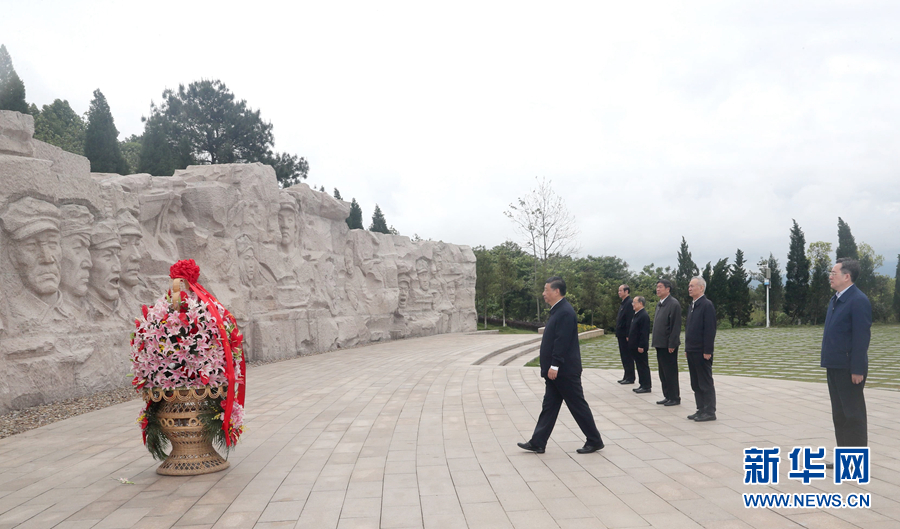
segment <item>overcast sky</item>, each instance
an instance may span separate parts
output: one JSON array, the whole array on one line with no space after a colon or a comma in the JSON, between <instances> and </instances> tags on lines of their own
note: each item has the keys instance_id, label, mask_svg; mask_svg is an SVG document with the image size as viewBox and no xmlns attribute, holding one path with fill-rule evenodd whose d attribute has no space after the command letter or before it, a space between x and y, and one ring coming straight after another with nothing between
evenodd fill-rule
<instances>
[{"instance_id":1,"label":"overcast sky","mask_svg":"<svg viewBox=\"0 0 900 529\"><path fill-rule=\"evenodd\" d=\"M85 112L96 87L107 97L122 138L143 132L141 119L165 89L204 78L220 80L274 125L275 149L305 156L311 167L308 183L359 200L367 226L376 202L400 234L489 247L519 236L502 211L543 177L551 180L580 225L580 255L616 255L638 270L645 264L674 265L681 236L685 236L698 266L743 250L751 264L771 251L784 267L792 218L804 229L807 241L837 242L837 216L848 222L858 242L869 242L887 260L882 272L892 275L900 248L900 39L900 5L896 1L714 2L388 2L155 1L151 2L0 0L0 34L26 87L28 101L42 105L65 98L78 113Z\"/></svg>"}]
</instances>

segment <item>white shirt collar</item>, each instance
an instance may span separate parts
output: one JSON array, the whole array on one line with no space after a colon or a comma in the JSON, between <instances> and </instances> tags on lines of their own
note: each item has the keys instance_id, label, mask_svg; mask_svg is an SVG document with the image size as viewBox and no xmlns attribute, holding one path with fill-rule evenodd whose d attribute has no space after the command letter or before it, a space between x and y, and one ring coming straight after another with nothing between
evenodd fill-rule
<instances>
[{"instance_id":1,"label":"white shirt collar","mask_svg":"<svg viewBox=\"0 0 900 529\"><path fill-rule=\"evenodd\" d=\"M839 298L852 286L853 286L853 284L852 282L849 286L842 290L836 293L836 297Z\"/></svg>"},{"instance_id":2,"label":"white shirt collar","mask_svg":"<svg viewBox=\"0 0 900 529\"><path fill-rule=\"evenodd\" d=\"M664 301L670 297L668 294L666 297L659 300L659 304L663 304Z\"/></svg>"},{"instance_id":3,"label":"white shirt collar","mask_svg":"<svg viewBox=\"0 0 900 529\"><path fill-rule=\"evenodd\" d=\"M563 296L556 302L551 306L551 311L556 305L557 304L564 299L564 296Z\"/></svg>"}]
</instances>

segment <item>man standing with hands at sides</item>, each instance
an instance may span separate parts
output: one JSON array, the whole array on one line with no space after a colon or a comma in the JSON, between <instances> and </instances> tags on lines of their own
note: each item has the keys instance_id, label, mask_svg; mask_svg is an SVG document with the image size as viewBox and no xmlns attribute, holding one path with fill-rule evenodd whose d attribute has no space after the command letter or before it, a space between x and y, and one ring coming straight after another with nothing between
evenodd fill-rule
<instances>
[{"instance_id":1,"label":"man standing with hands at sides","mask_svg":"<svg viewBox=\"0 0 900 529\"><path fill-rule=\"evenodd\" d=\"M867 352L871 336L872 308L867 297L855 284L861 269L857 260L842 258L837 261L830 274L830 285L837 292L830 301L824 327L821 352L821 367L825 367L831 404L836 441L838 447L867 447L867 411L863 392L867 375L868 361Z\"/></svg>"},{"instance_id":2,"label":"man standing with hands at sides","mask_svg":"<svg viewBox=\"0 0 900 529\"><path fill-rule=\"evenodd\" d=\"M531 440L524 443L516 443L520 448L538 453L544 453L547 442L556 422L562 404L564 401L587 439L584 446L576 450L579 454L592 453L605 447L596 426L590 409L584 397L581 379L582 367L577 328L577 318L573 307L564 297L566 293L566 285L562 278L555 276L546 281L543 295L544 299L551 307L550 316L545 326L540 349L540 363L541 375L545 380L545 392L541 412Z\"/></svg>"},{"instance_id":3,"label":"man standing with hands at sides","mask_svg":"<svg viewBox=\"0 0 900 529\"><path fill-rule=\"evenodd\" d=\"M712 421L716 420L716 396L712 374L713 355L717 321L714 305L704 294L706 286L705 280L699 277L693 277L689 283L688 292L693 301L688 313L685 335L685 348L690 374L691 386L695 396L697 412L686 418L699 422Z\"/></svg>"},{"instance_id":4,"label":"man standing with hands at sides","mask_svg":"<svg viewBox=\"0 0 900 529\"><path fill-rule=\"evenodd\" d=\"M622 379L617 381L620 384L633 384L635 380L635 361L631 354L628 345L628 339L632 318L635 312L630 295L630 286L623 284L618 287L618 295L622 301L616 319L615 333L618 343L620 355L624 370L624 375Z\"/></svg>"},{"instance_id":5,"label":"man standing with hands at sides","mask_svg":"<svg viewBox=\"0 0 900 529\"><path fill-rule=\"evenodd\" d=\"M670 295L672 284L668 279L662 279L657 282L656 291L659 301L656 310L652 334L652 345L656 350L659 369L659 376L663 391L663 400L658 401L657 404L668 406L680 405L681 400L678 376L677 354L680 343L682 312L680 302Z\"/></svg>"},{"instance_id":6,"label":"man standing with hands at sides","mask_svg":"<svg viewBox=\"0 0 900 529\"><path fill-rule=\"evenodd\" d=\"M637 296L633 302L634 315L632 321L627 340L630 352L632 355L638 371L640 386L638 389L645 387L649 388L651 383L651 376L648 362L648 358L650 327L650 321L647 313L644 309L646 299L642 296ZM645 393L651 391L648 389L645 391L635 391L638 393Z\"/></svg>"}]
</instances>

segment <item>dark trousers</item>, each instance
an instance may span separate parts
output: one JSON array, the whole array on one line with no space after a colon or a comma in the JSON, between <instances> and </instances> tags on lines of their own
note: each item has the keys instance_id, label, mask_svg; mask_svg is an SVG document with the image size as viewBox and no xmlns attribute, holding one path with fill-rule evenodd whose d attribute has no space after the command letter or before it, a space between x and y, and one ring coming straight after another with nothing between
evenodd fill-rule
<instances>
[{"instance_id":1,"label":"dark trousers","mask_svg":"<svg viewBox=\"0 0 900 529\"><path fill-rule=\"evenodd\" d=\"M677 361L678 357L678 348L676 347L673 353L669 353L667 348L656 348L659 371L659 376L664 397L671 400L680 402L680 392Z\"/></svg>"},{"instance_id":2,"label":"dark trousers","mask_svg":"<svg viewBox=\"0 0 900 529\"><path fill-rule=\"evenodd\" d=\"M624 371L623 379L629 381L635 381L635 363L633 358L628 349L628 344L627 337L617 337L620 355Z\"/></svg>"},{"instance_id":3,"label":"dark trousers","mask_svg":"<svg viewBox=\"0 0 900 529\"><path fill-rule=\"evenodd\" d=\"M694 392L697 409L703 413L716 413L716 396L712 372L713 356L709 360L705 359L702 353L689 352L686 354L690 373L691 387Z\"/></svg>"},{"instance_id":4,"label":"dark trousers","mask_svg":"<svg viewBox=\"0 0 900 529\"><path fill-rule=\"evenodd\" d=\"M840 447L867 447L867 411L863 392L865 383L865 379L859 384L852 384L850 369L841 369L827 368L827 381L831 401L833 421L835 428L836 444Z\"/></svg>"},{"instance_id":5,"label":"dark trousers","mask_svg":"<svg viewBox=\"0 0 900 529\"><path fill-rule=\"evenodd\" d=\"M635 349L631 350L631 354L635 364L639 379L639 383L640 387L651 389L652 385L652 379L649 366L648 353L645 351L644 353L640 353Z\"/></svg>"},{"instance_id":6,"label":"dark trousers","mask_svg":"<svg viewBox=\"0 0 900 529\"><path fill-rule=\"evenodd\" d=\"M556 380L545 379L545 393L541 412L530 443L537 447L545 447L557 420L562 403L565 402L576 422L586 437L587 445L600 446L603 442L596 426L590 409L584 397L580 374L573 376L558 376Z\"/></svg>"}]
</instances>

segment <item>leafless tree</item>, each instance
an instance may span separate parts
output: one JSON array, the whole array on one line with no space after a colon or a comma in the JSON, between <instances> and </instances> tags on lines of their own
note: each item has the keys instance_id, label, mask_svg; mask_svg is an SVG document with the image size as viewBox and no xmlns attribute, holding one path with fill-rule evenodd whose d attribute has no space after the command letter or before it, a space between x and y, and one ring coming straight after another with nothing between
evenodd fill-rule
<instances>
[{"instance_id":1,"label":"leafless tree","mask_svg":"<svg viewBox=\"0 0 900 529\"><path fill-rule=\"evenodd\" d=\"M538 288L538 264L543 266L550 257L557 255L562 256L569 255L578 251L577 237L579 233L574 217L567 208L563 199L552 189L552 181L536 177L537 187L513 203L504 214L512 221L523 238L524 247L530 250L534 258L534 282ZM538 320L540 318L540 296L536 299Z\"/></svg>"}]
</instances>

